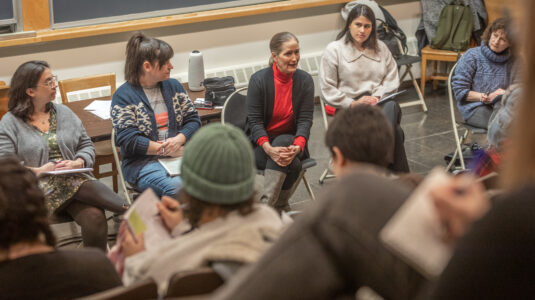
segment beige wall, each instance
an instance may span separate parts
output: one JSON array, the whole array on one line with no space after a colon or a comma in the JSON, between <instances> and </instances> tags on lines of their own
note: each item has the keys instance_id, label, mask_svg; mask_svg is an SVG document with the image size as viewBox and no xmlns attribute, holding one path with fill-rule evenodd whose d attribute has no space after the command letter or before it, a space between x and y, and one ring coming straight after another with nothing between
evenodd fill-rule
<instances>
[{"instance_id":1,"label":"beige wall","mask_svg":"<svg viewBox=\"0 0 535 300\"><path fill-rule=\"evenodd\" d=\"M299 37L303 54L321 52L329 42L333 40L343 23L339 14L340 4L324 7L225 20L179 26L146 31L147 34L158 37L170 43L176 53L172 61L175 67L173 74L186 72L189 52L195 49L203 51L205 68L210 69L265 60L269 58L268 41L273 34L280 31L291 31ZM25 61L35 59L45 60L49 62L53 70L60 78L69 78L108 72L116 72L118 84L123 83L124 51L126 42L131 33L123 33L104 36L53 42L45 44L0 48L0 79L8 82L16 67ZM408 36L413 38L421 13L420 1L385 6L398 21Z\"/></svg>"}]
</instances>

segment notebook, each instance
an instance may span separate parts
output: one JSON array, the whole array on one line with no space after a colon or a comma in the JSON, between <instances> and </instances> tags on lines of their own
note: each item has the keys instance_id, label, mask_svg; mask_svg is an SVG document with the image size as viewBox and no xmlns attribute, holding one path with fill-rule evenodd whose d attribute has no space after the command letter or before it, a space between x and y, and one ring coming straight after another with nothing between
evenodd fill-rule
<instances>
[{"instance_id":1,"label":"notebook","mask_svg":"<svg viewBox=\"0 0 535 300\"><path fill-rule=\"evenodd\" d=\"M93 170L93 168L79 168L77 169L62 170L54 171L48 171L39 173L38 177L49 175L61 175L66 174L79 173L92 172Z\"/></svg>"},{"instance_id":2,"label":"notebook","mask_svg":"<svg viewBox=\"0 0 535 300\"><path fill-rule=\"evenodd\" d=\"M380 240L391 250L426 277L431 279L436 278L440 275L452 256L453 251L453 247L442 240L442 234L443 230L437 219L434 209L432 201L429 196L429 190L442 184L449 179L444 170L436 167L418 187L388 222L380 232Z\"/></svg>"},{"instance_id":3,"label":"notebook","mask_svg":"<svg viewBox=\"0 0 535 300\"><path fill-rule=\"evenodd\" d=\"M159 163L162 164L162 165L170 176L176 176L180 175L180 171L181 167L182 157L177 157L179 158L162 158L158 159Z\"/></svg>"},{"instance_id":4,"label":"notebook","mask_svg":"<svg viewBox=\"0 0 535 300\"><path fill-rule=\"evenodd\" d=\"M395 97L406 92L408 90L401 90L403 91L396 92L385 97L384 97L378 101L376 105L380 105L392 100L394 100Z\"/></svg>"},{"instance_id":5,"label":"notebook","mask_svg":"<svg viewBox=\"0 0 535 300\"><path fill-rule=\"evenodd\" d=\"M164 243L171 238L170 234L163 223L156 205L160 201L159 199L152 189L148 188L142 193L124 214L124 219L126 222L130 231L135 238L138 234L142 233L144 234L145 246L147 249L152 248Z\"/></svg>"}]
</instances>

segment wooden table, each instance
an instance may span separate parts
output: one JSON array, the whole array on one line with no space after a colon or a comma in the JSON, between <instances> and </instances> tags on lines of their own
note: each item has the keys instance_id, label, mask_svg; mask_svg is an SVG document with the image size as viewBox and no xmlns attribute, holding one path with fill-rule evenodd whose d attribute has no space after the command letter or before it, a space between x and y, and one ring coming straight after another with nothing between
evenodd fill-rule
<instances>
[{"instance_id":1,"label":"wooden table","mask_svg":"<svg viewBox=\"0 0 535 300\"><path fill-rule=\"evenodd\" d=\"M112 124L110 119L106 120L100 118L88 111L83 109L90 104L94 99L87 99L89 100L84 100L72 102L66 104L81 120L85 128L88 135L93 142L108 140L111 138ZM201 121L207 122L213 119L220 118L221 113L221 109L202 109L197 111ZM193 101L198 98L204 98L204 91L197 92L193 92L188 89L187 83L183 84L183 85L191 99ZM110 99L110 96L105 98ZM98 98L102 100L104 98Z\"/></svg>"}]
</instances>

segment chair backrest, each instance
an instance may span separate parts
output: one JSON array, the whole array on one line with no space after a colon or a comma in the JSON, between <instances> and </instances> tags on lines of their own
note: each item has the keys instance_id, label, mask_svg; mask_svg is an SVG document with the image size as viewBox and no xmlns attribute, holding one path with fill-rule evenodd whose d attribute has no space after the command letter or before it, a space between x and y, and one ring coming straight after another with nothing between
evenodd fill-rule
<instances>
[{"instance_id":1,"label":"chair backrest","mask_svg":"<svg viewBox=\"0 0 535 300\"><path fill-rule=\"evenodd\" d=\"M115 128L112 127L111 140L112 153L113 153L115 164L117 168L119 180L121 187L124 192L125 198L129 204L132 204L132 200L130 196L130 191L132 190L127 184L125 181L122 171L121 162L118 151L115 141L116 137L116 133Z\"/></svg>"},{"instance_id":2,"label":"chair backrest","mask_svg":"<svg viewBox=\"0 0 535 300\"><path fill-rule=\"evenodd\" d=\"M123 287L123 286L115 288L101 292L88 296L77 299L80 300L132 300L157 299L158 297L157 284L151 279L147 279L135 283L129 286ZM96 273L95 276L99 276Z\"/></svg>"},{"instance_id":3,"label":"chair backrest","mask_svg":"<svg viewBox=\"0 0 535 300\"><path fill-rule=\"evenodd\" d=\"M246 125L247 116L246 97L247 87L244 87L237 90L230 95L227 99L224 105L221 116L221 120L222 124L230 124L234 125L243 130L245 129Z\"/></svg>"},{"instance_id":4,"label":"chair backrest","mask_svg":"<svg viewBox=\"0 0 535 300\"><path fill-rule=\"evenodd\" d=\"M9 90L9 86L5 85L1 86L0 87L0 119L8 110L8 105L9 99L8 94Z\"/></svg>"},{"instance_id":5,"label":"chair backrest","mask_svg":"<svg viewBox=\"0 0 535 300\"><path fill-rule=\"evenodd\" d=\"M110 86L110 92L112 96L116 89L116 80L115 73L109 73L107 74L96 75L70 79L60 80L58 84L60 89L61 98L63 103L67 103L69 102L67 94L74 91L84 90L93 88L100 87Z\"/></svg>"},{"instance_id":6,"label":"chair backrest","mask_svg":"<svg viewBox=\"0 0 535 300\"><path fill-rule=\"evenodd\" d=\"M206 294L211 293L225 282L213 269L207 267L195 270L180 272L172 276L169 282L166 297L181 297Z\"/></svg>"}]
</instances>

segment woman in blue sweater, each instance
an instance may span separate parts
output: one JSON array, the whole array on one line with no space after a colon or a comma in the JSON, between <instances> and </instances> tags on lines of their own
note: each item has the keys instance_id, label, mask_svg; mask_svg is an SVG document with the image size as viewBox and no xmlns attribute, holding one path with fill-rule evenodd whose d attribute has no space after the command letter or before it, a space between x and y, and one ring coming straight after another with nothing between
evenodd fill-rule
<instances>
[{"instance_id":1,"label":"woman in blue sweater","mask_svg":"<svg viewBox=\"0 0 535 300\"><path fill-rule=\"evenodd\" d=\"M186 91L178 81L170 78L170 72L173 68L170 60L174 54L173 49L165 42L154 38L148 37L141 33L136 33L129 39L126 50L125 77L126 81L113 95L111 112L113 125L116 131L116 140L121 149L123 172L127 181L139 190L144 190L150 187L159 195L175 196L182 185L179 177L170 177L157 159L163 156L181 157L184 145L201 125L200 119Z\"/></svg>"},{"instance_id":2,"label":"woman in blue sweater","mask_svg":"<svg viewBox=\"0 0 535 300\"><path fill-rule=\"evenodd\" d=\"M514 75L512 71L514 60L510 41L507 35L509 31L510 23L506 18L500 18L496 20L487 28L482 37L483 41L480 47L470 49L460 58L454 75L452 81L453 92L458 103L458 108L461 113L464 120L469 124L473 126L486 129L488 124L489 119L494 110L498 108L500 96L504 93L506 88L512 83Z\"/></svg>"}]
</instances>

